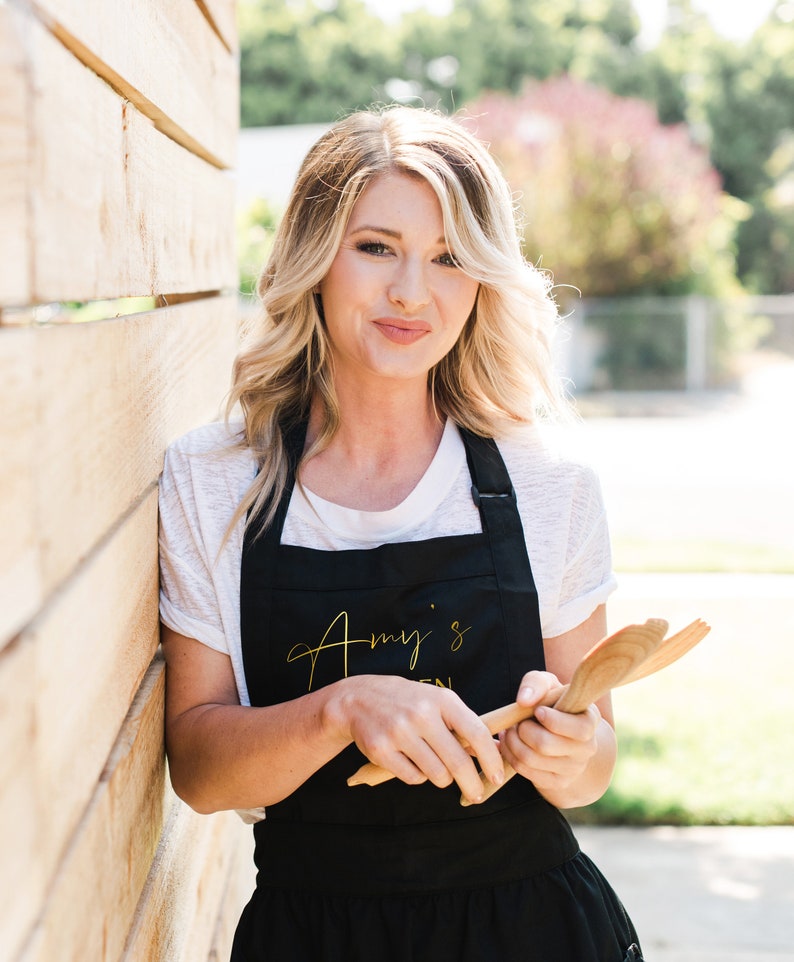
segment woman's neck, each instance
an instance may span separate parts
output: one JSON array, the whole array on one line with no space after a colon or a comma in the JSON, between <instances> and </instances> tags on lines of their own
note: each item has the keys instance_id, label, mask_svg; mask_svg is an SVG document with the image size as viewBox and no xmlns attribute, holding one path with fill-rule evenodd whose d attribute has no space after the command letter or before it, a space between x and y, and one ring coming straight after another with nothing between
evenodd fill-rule
<instances>
[{"instance_id":1,"label":"woman's neck","mask_svg":"<svg viewBox=\"0 0 794 962\"><path fill-rule=\"evenodd\" d=\"M301 481L308 489L326 500L360 510L387 510L401 503L415 487L433 460L443 433L444 422L435 411L428 392L418 401L396 392L388 398L367 399L354 396L340 397L340 427L326 448L306 462L301 470ZM320 408L315 404L310 417L309 442L319 434Z\"/></svg>"}]
</instances>

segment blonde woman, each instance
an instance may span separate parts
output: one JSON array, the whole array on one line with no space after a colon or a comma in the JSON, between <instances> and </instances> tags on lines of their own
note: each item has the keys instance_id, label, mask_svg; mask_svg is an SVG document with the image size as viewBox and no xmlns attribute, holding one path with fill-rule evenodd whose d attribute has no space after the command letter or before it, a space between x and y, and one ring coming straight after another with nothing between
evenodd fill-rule
<instances>
[{"instance_id":1,"label":"blonde woman","mask_svg":"<svg viewBox=\"0 0 794 962\"><path fill-rule=\"evenodd\" d=\"M605 603L614 586L606 525L597 481L588 469L546 450L536 419L565 405L551 368L549 346L556 318L548 280L522 258L510 192L487 150L457 122L426 110L401 108L357 113L334 125L306 157L261 280L263 326L235 363L229 420L192 432L169 449L161 491L162 619L167 671L167 746L174 789L199 813L235 808L254 824L258 886L238 925L233 960L449 962L619 962L641 958L634 929L610 886L580 849L559 809L588 804L606 791L617 753L609 697L572 716L547 707L494 740L477 716L514 699L534 705L569 677L584 652L605 633ZM346 779L368 758L397 777L377 787L348 787ZM483 780L502 786L505 759L521 774L483 802Z\"/></svg>"}]
</instances>

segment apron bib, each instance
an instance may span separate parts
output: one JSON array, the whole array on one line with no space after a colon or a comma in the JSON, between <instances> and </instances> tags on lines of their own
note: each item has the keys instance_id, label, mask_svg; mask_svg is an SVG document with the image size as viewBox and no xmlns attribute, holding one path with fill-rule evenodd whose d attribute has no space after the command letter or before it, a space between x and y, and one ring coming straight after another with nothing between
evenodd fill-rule
<instances>
[{"instance_id":1,"label":"apron bib","mask_svg":"<svg viewBox=\"0 0 794 962\"><path fill-rule=\"evenodd\" d=\"M292 469L273 524L258 538L252 525L244 540L241 576L241 635L246 679L252 706L276 705L341 679L361 674L397 675L420 682L452 688L477 715L514 700L523 673L545 667L537 596L513 489L496 443L461 430L483 532L358 550L325 551L279 544L294 481L294 469L305 440L305 424L287 437ZM417 910L402 918L407 898L430 900L542 876L577 857L578 846L564 817L523 778L515 778L481 806L461 807L459 787L409 786L396 779L375 787L348 787L345 780L367 759L352 745L320 769L285 800L267 807L266 818L255 826L257 891L238 929L234 960L282 958L272 953L274 940L283 939L284 958L317 961L319 944L325 959L465 959L458 948L443 955L435 921L420 924ZM473 954L470 958L508 958L509 932L501 935L506 941L498 956ZM609 953L591 958L622 960L613 938ZM327 895L347 901L328 908Z\"/></svg>"}]
</instances>

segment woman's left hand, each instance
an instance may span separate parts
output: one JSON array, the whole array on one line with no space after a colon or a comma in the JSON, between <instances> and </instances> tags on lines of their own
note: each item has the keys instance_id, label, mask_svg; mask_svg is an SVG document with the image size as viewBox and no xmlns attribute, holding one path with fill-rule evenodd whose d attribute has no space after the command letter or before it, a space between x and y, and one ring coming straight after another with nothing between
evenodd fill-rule
<instances>
[{"instance_id":1,"label":"woman's left hand","mask_svg":"<svg viewBox=\"0 0 794 962\"><path fill-rule=\"evenodd\" d=\"M533 718L524 721L502 733L500 739L502 756L517 772L530 780L540 792L557 794L577 782L585 773L598 750L598 732L603 718L596 704L591 704L583 713L574 715L548 707L538 707ZM517 699L520 704L531 705L542 701L551 690L561 684L558 678L550 672L533 671L523 677Z\"/></svg>"},{"instance_id":2,"label":"woman's left hand","mask_svg":"<svg viewBox=\"0 0 794 962\"><path fill-rule=\"evenodd\" d=\"M545 799L559 808L582 807L600 798L609 785L616 757L616 744L610 695L606 694L581 714L569 714L550 708L539 708L536 717L523 722L503 733L500 738L502 756L519 773L530 780ZM524 675L516 697L520 705L539 705L561 683L569 683L577 666L586 652L606 634L606 619L604 607L600 605L583 623L565 633L544 639L545 671L533 671Z\"/></svg>"}]
</instances>

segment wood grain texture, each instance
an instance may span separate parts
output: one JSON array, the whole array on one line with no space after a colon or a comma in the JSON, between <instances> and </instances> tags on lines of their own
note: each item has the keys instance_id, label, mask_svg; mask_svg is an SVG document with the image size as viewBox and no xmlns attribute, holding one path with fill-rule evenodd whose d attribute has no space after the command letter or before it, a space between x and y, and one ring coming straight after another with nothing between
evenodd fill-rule
<instances>
[{"instance_id":1,"label":"wood grain texture","mask_svg":"<svg viewBox=\"0 0 794 962\"><path fill-rule=\"evenodd\" d=\"M36 460L36 422L40 390L36 383L34 356L34 331L0 327L0 406L4 412L0 420L0 445L3 455L0 459L0 594L0 649L30 619L41 604L43 596L39 552L40 533L37 529L33 473Z\"/></svg>"},{"instance_id":2,"label":"wood grain texture","mask_svg":"<svg viewBox=\"0 0 794 962\"><path fill-rule=\"evenodd\" d=\"M46 898L42 918L23 955L24 962L84 962L115 962L120 957L157 847L164 820L164 810L176 801L166 783L164 756L163 718L164 662L158 656L149 667L121 729L105 769Z\"/></svg>"},{"instance_id":3,"label":"wood grain texture","mask_svg":"<svg viewBox=\"0 0 794 962\"><path fill-rule=\"evenodd\" d=\"M229 50L236 51L239 47L236 20L236 0L194 0L203 11Z\"/></svg>"},{"instance_id":4,"label":"wood grain texture","mask_svg":"<svg viewBox=\"0 0 794 962\"><path fill-rule=\"evenodd\" d=\"M12 7L0 3L0 128L0 269L0 304L24 305L30 302L31 284L29 251L25 241L29 232L29 223L26 192L30 159L30 133L28 118L30 96L29 71L26 59L27 37L27 19Z\"/></svg>"},{"instance_id":5,"label":"wood grain texture","mask_svg":"<svg viewBox=\"0 0 794 962\"><path fill-rule=\"evenodd\" d=\"M31 329L0 329L0 406L16 415L0 421L0 445L8 453L0 465L0 520L4 523L0 555L0 646L29 620L35 609L158 477L166 444L190 428L216 416L228 384L232 359L238 343L236 297L228 296L198 300L114 321Z\"/></svg>"},{"instance_id":6,"label":"wood grain texture","mask_svg":"<svg viewBox=\"0 0 794 962\"><path fill-rule=\"evenodd\" d=\"M33 693L36 703L36 749L39 789L43 798L59 798L43 829L50 851L58 853L78 822L100 776L129 707L159 643L157 543L157 493L154 487L111 536L94 551L21 636L34 644L35 662Z\"/></svg>"},{"instance_id":7,"label":"wood grain texture","mask_svg":"<svg viewBox=\"0 0 794 962\"><path fill-rule=\"evenodd\" d=\"M174 140L219 166L233 167L236 154L238 103L237 62L195 0L136 0L135 4L124 0L32 0L36 11L64 45Z\"/></svg>"},{"instance_id":8,"label":"wood grain texture","mask_svg":"<svg viewBox=\"0 0 794 962\"><path fill-rule=\"evenodd\" d=\"M73 56L34 18L28 16L25 25L30 96L28 118L30 147L26 169L9 171L8 176L25 181L25 219L13 208L18 220L5 223L3 229L18 239L30 264L29 301L38 302L229 289L237 287L234 230L234 185L230 177L160 133L150 121Z\"/></svg>"},{"instance_id":9,"label":"wood grain texture","mask_svg":"<svg viewBox=\"0 0 794 962\"><path fill-rule=\"evenodd\" d=\"M176 798L167 776L163 730L164 667L158 647L157 485L165 445L181 433L218 415L237 344L234 184L226 169L235 161L238 94L233 0L14 0L0 5L0 402L0 714L0 952L10 962L117 962L121 959L207 960L215 945L227 945L242 899L237 869L250 850L250 831L233 815L198 817ZM3 327L3 307L155 294L175 306L102 322L55 326Z\"/></svg>"},{"instance_id":10,"label":"wood grain texture","mask_svg":"<svg viewBox=\"0 0 794 962\"><path fill-rule=\"evenodd\" d=\"M222 901L224 883L236 848L242 843L245 827L234 813L228 812L207 816L198 815L183 804L177 804L166 826L141 899L122 962L192 962L209 957L216 927L218 908Z\"/></svg>"},{"instance_id":11,"label":"wood grain texture","mask_svg":"<svg viewBox=\"0 0 794 962\"><path fill-rule=\"evenodd\" d=\"M13 899L0 899L0 932L9 933L5 944L15 944L27 919L27 906L37 911L92 797L131 702L158 645L157 508L155 487L146 498L61 588L44 609L0 657L0 690L10 701L13 724L0 730L0 755L14 760L13 778L4 787L2 827L9 830L3 846L2 875L4 892L13 885ZM26 868L17 879L7 876L8 866L22 861ZM7 812L21 813L18 823L7 824ZM24 909L15 913L15 899Z\"/></svg>"},{"instance_id":12,"label":"wood grain texture","mask_svg":"<svg viewBox=\"0 0 794 962\"><path fill-rule=\"evenodd\" d=\"M225 887L219 907L211 949L206 962L227 962L230 956L236 926L243 909L249 900L255 888L256 871L253 861L253 835L249 825L243 833L235 832L236 837Z\"/></svg>"},{"instance_id":13,"label":"wood grain texture","mask_svg":"<svg viewBox=\"0 0 794 962\"><path fill-rule=\"evenodd\" d=\"M232 296L196 301L122 320L48 331L39 346L39 367L58 381L50 386L57 403L47 405L41 420L42 434L37 472L40 478L39 517L43 528L57 534L43 550L44 584L56 583L75 561L160 474L164 446L189 428L217 416L228 384L232 358L237 346L236 299ZM85 381L68 372L83 368Z\"/></svg>"},{"instance_id":14,"label":"wood grain texture","mask_svg":"<svg viewBox=\"0 0 794 962\"><path fill-rule=\"evenodd\" d=\"M0 904L0 945L3 959L15 960L26 934L36 919L46 884L44 841L40 829L47 816L48 800L38 792L37 774L33 749L36 733L35 705L30 689L34 673L34 651L31 642L18 639L0 653L0 853L0 889L3 894Z\"/></svg>"}]
</instances>

